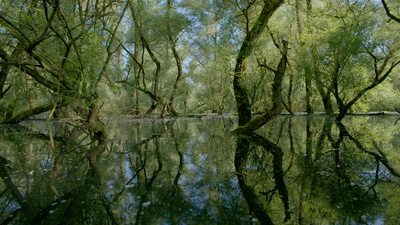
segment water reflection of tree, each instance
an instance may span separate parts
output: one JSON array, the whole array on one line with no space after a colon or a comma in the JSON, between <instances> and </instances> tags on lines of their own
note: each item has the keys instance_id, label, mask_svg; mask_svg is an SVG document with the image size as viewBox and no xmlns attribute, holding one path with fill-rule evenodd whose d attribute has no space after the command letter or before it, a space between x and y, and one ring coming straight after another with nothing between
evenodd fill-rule
<instances>
[{"instance_id":1,"label":"water reflection of tree","mask_svg":"<svg viewBox=\"0 0 400 225\"><path fill-rule=\"evenodd\" d=\"M184 158L174 126L176 121L172 120L166 123L151 123L151 136L147 138L143 137L142 125L138 124L135 135L135 140L125 145L124 153L129 159L129 163L133 173L124 184L120 191L113 196L113 202L119 202L131 199L132 201L125 202L124 210L130 210L135 212L128 212L129 217L128 221L137 224L154 224L161 218L169 219L171 224L177 224L179 220L177 216L177 212L189 207L185 199L179 184L179 180L183 172L184 162ZM167 171L174 171L175 167L174 162L168 162L165 157L165 153L163 154L164 147L162 141L169 136L172 137L173 147L179 159L175 174L172 178L165 175ZM172 184L168 182L172 179Z\"/></svg>"},{"instance_id":2,"label":"water reflection of tree","mask_svg":"<svg viewBox=\"0 0 400 225\"><path fill-rule=\"evenodd\" d=\"M55 148L49 148L48 143L49 137L44 134L28 131L27 135L36 145L42 144L41 150L49 155L48 159L37 157L34 170L28 173L37 175L29 181L34 186L24 193L19 192L25 188L19 181L17 185L13 180L21 180L9 172L11 167L19 167L2 156L0 160L0 175L7 187L2 196L8 191L12 195L8 197L9 204L15 200L21 208L9 213L11 215L3 221L3 224L14 223L30 223L35 224L56 222L81 224L90 223L100 224L107 223L118 224L120 217L118 205L121 197L128 191L130 182L136 178L138 185L136 189L140 194L135 220L138 225L146 215L146 210L151 199L150 195L155 182L163 167L160 145L160 135L156 134L138 143L133 150L137 161L130 164L138 169L129 182L114 196L107 193L109 184L107 169L101 161L105 159L103 154L109 146L109 139L99 139L78 128L65 132L63 136L54 137ZM154 162L148 154L152 151L154 147L157 168L153 169ZM21 139L10 135L7 140L18 142ZM45 161L45 170L36 166ZM18 168L20 173L25 174L26 168ZM178 175L174 181L178 187ZM142 138L139 130L137 140ZM107 183L102 182L103 178L107 178ZM117 171L113 175L118 177ZM181 173L181 168L177 174Z\"/></svg>"},{"instance_id":3,"label":"water reflection of tree","mask_svg":"<svg viewBox=\"0 0 400 225\"><path fill-rule=\"evenodd\" d=\"M364 123L360 126L346 120L348 129L341 124L332 123L333 119L322 117L279 117L257 134L239 136L237 154L229 154L233 144L229 133L222 133L221 129L230 130L233 123L219 120L197 120L193 123L178 121L136 124L127 124L130 133L112 130L109 139L97 139L84 130L57 128L54 139L55 149L49 147L49 136L27 130L13 130L2 132L0 137L1 155L0 174L3 180L0 184L1 219L4 224L51 223L114 223L156 224L161 221L173 224L196 222L202 224L246 224L248 207L261 223L280 224L287 220L290 224L337 223L370 223L381 213L387 215L389 209L381 208L387 204L395 205L398 192L398 169L393 158L393 152L383 144L394 139L391 135L374 138L375 142L364 138L369 136ZM392 207L392 221L396 221L395 208Z\"/></svg>"},{"instance_id":4,"label":"water reflection of tree","mask_svg":"<svg viewBox=\"0 0 400 225\"><path fill-rule=\"evenodd\" d=\"M30 131L16 134L25 138L29 138L34 145L42 145L41 150L49 153L48 160L31 155L30 158L26 158L27 163L21 163L21 165L30 165L27 167L17 168L15 161L11 162L3 157L0 165L1 177L6 185L6 191L10 191L11 195L7 200L12 204L14 198L21 208L9 213L11 215L3 221L3 224L14 223L25 223L38 224L44 221L63 221L63 218L68 218L71 212L82 216L75 216L71 218L82 218L78 221L86 221L89 217L82 215L82 209L86 208L90 209L87 202L94 201L103 201L104 208L100 207L96 210L107 212L109 208L104 200L104 196L98 191L101 185L100 176L100 170L98 164L98 158L102 153L108 141L88 136L79 128L75 128L61 137L55 137L54 139L57 149L49 149L48 143L49 137L43 134ZM69 158L71 154L82 159L77 162L81 163L86 161L89 165L85 182L77 186L75 183L69 184L59 183L67 177L73 178L83 172L80 168L80 165L69 164ZM21 137L14 137L10 131L5 132L11 134L6 138L12 142L19 139ZM28 181L28 186L22 184L20 179ZM19 141L18 146L24 148L23 144ZM25 193L19 192L25 188L27 189ZM21 210L24 216L18 214ZM9 170L10 167L15 169L15 171ZM32 149L32 144L27 147ZM84 140L90 138L89 142ZM40 167L44 167L43 172ZM27 168L30 172L25 172ZM33 154L37 152L29 152ZM17 158L21 158L18 154Z\"/></svg>"},{"instance_id":5,"label":"water reflection of tree","mask_svg":"<svg viewBox=\"0 0 400 225\"><path fill-rule=\"evenodd\" d=\"M306 224L318 223L322 221L344 223L373 223L386 213L387 200L382 195L384 185L392 183L395 187L399 183L392 178L400 178L399 173L377 143L379 138L375 141L361 139L349 133L343 124L335 122L333 117L309 117L295 127L302 127L305 135L300 139L296 134L300 131L293 128L293 122L290 118L287 128L284 122L275 121L270 127L282 126L278 129L264 130L262 136L255 134L238 136L235 158L235 167L240 187L248 205L251 213L255 215L262 224L279 224L286 221L291 223ZM295 165L290 161L296 157ZM280 146L284 146L288 150L283 150ZM273 193L278 193L274 198ZM358 126L351 129L356 130Z\"/></svg>"},{"instance_id":6,"label":"water reflection of tree","mask_svg":"<svg viewBox=\"0 0 400 225\"><path fill-rule=\"evenodd\" d=\"M290 221L291 215L289 204L289 196L284 179L283 162L283 151L276 145L258 134L253 133L249 135L242 135L237 141L237 147L235 155L235 166L240 188L249 206L250 212L254 213L261 223L266 224L273 224L273 221L267 212L265 204L271 202L273 193L278 190L278 192L284 207L284 222ZM250 180L249 173L247 169L247 161L251 150L250 143L256 146L260 146L266 151L272 154L273 158L272 168L275 187L266 191L258 191L262 194L266 196L266 203L262 202L253 185Z\"/></svg>"},{"instance_id":7,"label":"water reflection of tree","mask_svg":"<svg viewBox=\"0 0 400 225\"><path fill-rule=\"evenodd\" d=\"M315 153L311 148L307 150L299 164L302 171L299 178L303 187L300 194L299 223L304 224L312 223L321 218L316 209L325 206L329 206L325 216L327 220L339 221L341 223L349 223L353 222L362 223L373 223L383 211L385 202L381 198L378 192L370 191L376 184L384 181L378 179L381 169L380 164L384 165L394 176L399 176L389 164L383 155L377 153L364 147L361 141L351 135L342 123L333 123L332 118L326 117L321 131L315 147ZM372 173L369 171L374 171L374 178L371 183L371 176L365 175ZM311 205L318 205L314 210Z\"/></svg>"}]
</instances>

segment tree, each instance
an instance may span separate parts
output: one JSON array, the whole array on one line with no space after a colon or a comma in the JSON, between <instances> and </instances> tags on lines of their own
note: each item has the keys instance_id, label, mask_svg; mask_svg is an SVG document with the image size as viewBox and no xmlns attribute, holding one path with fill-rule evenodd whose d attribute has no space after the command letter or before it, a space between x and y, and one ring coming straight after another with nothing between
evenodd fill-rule
<instances>
[{"instance_id":1,"label":"tree","mask_svg":"<svg viewBox=\"0 0 400 225\"><path fill-rule=\"evenodd\" d=\"M239 118L239 126L244 126L249 123L252 117L251 107L245 81L246 75L246 61L251 54L255 43L266 27L270 18L279 6L283 4L283 1L264 1L264 4L258 17L251 28L246 28L246 34L237 57L234 73L233 85ZM273 89L277 92L273 94L276 97L281 98L281 92L280 94L282 80L286 67L288 42L284 42L283 45L282 56L282 60L279 64L275 74L275 81ZM281 103L282 99L274 99L274 103L273 108L262 116L251 122L244 131L250 130L252 131L259 128L264 124L272 117L280 113L281 109ZM250 2L247 7L251 7L254 2Z\"/></svg>"},{"instance_id":2,"label":"tree","mask_svg":"<svg viewBox=\"0 0 400 225\"><path fill-rule=\"evenodd\" d=\"M400 62L396 57L396 53L399 49L395 44L377 39L370 39L375 35L373 30L371 29L378 21L369 15L376 12L373 8L367 7L363 7L357 3L340 9L350 11L342 20L334 30L330 31L326 39L326 49L321 51L326 51L319 56L325 72L319 71L329 78L326 81L320 80L318 82L325 85L333 94L339 109L339 113L336 120L341 121L353 105L368 91L374 88L383 82L391 74L393 70ZM339 10L339 14L344 13Z\"/></svg>"},{"instance_id":3,"label":"tree","mask_svg":"<svg viewBox=\"0 0 400 225\"><path fill-rule=\"evenodd\" d=\"M177 51L176 47L176 43L178 40L177 35L179 34L180 30L175 29L174 31L171 26L171 21L175 21L179 19L177 18L180 14L174 14L175 19L171 19L173 18L171 14L172 6L171 0L167 0L167 26L166 24L168 34L168 38L170 42L172 52L176 62L177 70L177 75L169 101L168 106L168 110L173 116L177 116L178 114L175 109L174 107L174 103L178 89L178 85L182 78L183 72L181 59Z\"/></svg>"},{"instance_id":4,"label":"tree","mask_svg":"<svg viewBox=\"0 0 400 225\"><path fill-rule=\"evenodd\" d=\"M121 43L125 51L129 56L129 61L125 66L128 72L125 78L116 82L125 84L147 95L151 100L151 105L145 114L151 114L160 106L161 117L164 117L167 111L174 116L178 115L174 105L178 92L178 83L183 79L182 59L178 52L178 40L189 24L189 22L184 15L174 10L174 1L167 1L165 5L158 5L158 2L149 1L145 3L139 0L136 4L132 3L130 7L131 17L133 23L130 24L131 28L128 34L128 40ZM169 50L174 57L177 73L173 83L170 85L173 76L169 73L171 61L169 58ZM142 107L140 95L137 91L136 96L136 110L141 111L138 106ZM131 70L132 66L134 69L132 76ZM149 78L148 74L155 74ZM134 43L133 50L130 44ZM138 55L139 51L141 51L142 55ZM151 64L147 61L151 60ZM139 50L141 46L142 50Z\"/></svg>"},{"instance_id":5,"label":"tree","mask_svg":"<svg viewBox=\"0 0 400 225\"><path fill-rule=\"evenodd\" d=\"M2 30L0 54L0 107L4 123L15 123L43 112L55 110L57 116L79 116L87 125L100 129L99 115L101 108L106 114L117 113L153 113L176 115L180 112L201 113L207 112L218 113L237 111L240 117L239 127L253 119L252 113L265 113L252 125L254 130L285 109L291 113L304 110L309 113L324 108L327 114L332 115L336 109L342 116L354 107L365 107L376 105L364 94L357 97L358 93L373 93L376 86L384 81L386 71L394 75L398 54L397 37L389 34L398 28L396 6L393 1L384 1L380 4L368 1L293 1L280 8L284 1L243 0L239 1L146 1L136 0L91 2L79 1L19 1L1 2L0 25ZM279 13L279 19L270 20L275 12ZM389 16L394 23L384 23ZM264 32L269 22L269 32ZM293 61L290 67L287 58ZM395 79L391 83L396 88ZM287 72L290 77L282 76ZM317 90L321 98L317 99Z\"/></svg>"},{"instance_id":6,"label":"tree","mask_svg":"<svg viewBox=\"0 0 400 225\"><path fill-rule=\"evenodd\" d=\"M44 1L43 3L22 1L18 1L8 5L2 3L7 10L0 15L1 26L7 31L7 37L14 41L12 45L8 45L8 49L0 48L0 57L9 64L18 69L34 81L28 85L42 85L46 91L44 96L51 97L53 102L60 108L64 108L69 104L77 114L85 117L85 125L100 135L105 135L105 131L98 118L99 108L97 89L103 79L107 79L107 69L115 53L119 47L116 42L119 26L130 1L125 2L119 14L115 12L116 2L105 3L95 2L84 4L80 2L67 1L61 2L57 1L53 2ZM29 117L52 109L49 102L39 106L21 112L2 123L17 123ZM15 14L19 15L20 20L16 21L13 18ZM18 55L8 53L12 52L24 51ZM19 46L23 50L18 50ZM98 59L93 62L93 58Z\"/></svg>"}]
</instances>

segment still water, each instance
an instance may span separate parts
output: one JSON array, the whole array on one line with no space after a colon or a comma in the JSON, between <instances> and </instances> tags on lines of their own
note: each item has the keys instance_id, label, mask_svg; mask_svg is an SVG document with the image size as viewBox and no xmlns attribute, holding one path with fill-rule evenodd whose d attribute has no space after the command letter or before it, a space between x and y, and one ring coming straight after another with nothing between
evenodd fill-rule
<instances>
[{"instance_id":1,"label":"still water","mask_svg":"<svg viewBox=\"0 0 400 225\"><path fill-rule=\"evenodd\" d=\"M49 129L45 122L39 120L27 121L21 126L0 126L0 223L5 224L285 224L400 224L400 125L396 116L360 116L346 117L341 124L334 123L332 118L321 116L279 116L252 135L236 137L229 132L238 124L235 117L211 117L139 121L125 118L107 118L108 139L97 140L86 130L69 122L52 121Z\"/></svg>"}]
</instances>

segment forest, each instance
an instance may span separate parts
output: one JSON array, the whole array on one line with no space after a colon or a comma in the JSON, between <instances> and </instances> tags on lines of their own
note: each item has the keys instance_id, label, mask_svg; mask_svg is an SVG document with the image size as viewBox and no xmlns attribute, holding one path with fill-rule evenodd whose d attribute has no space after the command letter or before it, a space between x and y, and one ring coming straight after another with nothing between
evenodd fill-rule
<instances>
[{"instance_id":1,"label":"forest","mask_svg":"<svg viewBox=\"0 0 400 225\"><path fill-rule=\"evenodd\" d=\"M336 0L332 1L308 0L165 0L64 0L20 0L4 1L0 1L0 52L0 116L3 124L14 124L38 115L47 118L78 118L90 129L102 133L104 129L101 117L109 115L125 115L166 117L210 113L239 115L239 125L243 126L252 119L254 114L262 115L247 129L255 130L280 113L324 113L335 116L339 122L347 113L361 113L377 111L396 111L400 106L399 98L400 28L400 2L392 0Z\"/></svg>"},{"instance_id":2,"label":"forest","mask_svg":"<svg viewBox=\"0 0 400 225\"><path fill-rule=\"evenodd\" d=\"M400 118L400 1L395 0L43 0L0 0L0 224L326 224L400 224L400 183Z\"/></svg>"}]
</instances>

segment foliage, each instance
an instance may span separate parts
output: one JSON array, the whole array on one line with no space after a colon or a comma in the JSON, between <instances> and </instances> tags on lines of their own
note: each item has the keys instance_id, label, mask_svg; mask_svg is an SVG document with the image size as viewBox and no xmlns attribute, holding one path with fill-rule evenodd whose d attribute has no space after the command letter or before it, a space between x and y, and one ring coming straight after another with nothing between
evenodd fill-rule
<instances>
[{"instance_id":1,"label":"foliage","mask_svg":"<svg viewBox=\"0 0 400 225\"><path fill-rule=\"evenodd\" d=\"M104 114L141 114L148 113L165 114L164 104L170 107L170 114L174 111L185 114L204 113L237 113L232 85L234 78L233 73L240 47L253 26L264 5L264 1L169 1L165 2L136 0L99 2L83 1L43 2L35 0L25 1L1 2L1 69L0 90L2 119L9 111L9 116L56 101L64 116L87 115L94 103L99 106ZM285 38L291 46L288 52L288 68L282 84L282 97L285 110L292 112L302 112L309 103L307 99L311 96L313 111L322 111L324 104L320 91L326 89L326 97L338 100L333 104L333 110L338 111L345 106L352 112L361 112L380 110L392 111L400 104L395 97L398 90L398 69L394 63L398 62L399 41L397 35L400 24L388 17L383 4L373 1L316 1L311 3L298 0L285 2L269 20L268 26L252 44L253 50L246 61L246 74L245 85L253 113L262 113L273 105L272 86L274 74L270 69L275 68L281 55L275 45ZM377 78L378 71L381 78L388 71L388 78L383 83L364 91ZM392 15L396 16L396 2L386 1ZM176 59L180 60L182 68L177 67ZM307 79L311 80L311 84L306 84ZM71 106L80 104L81 108Z\"/></svg>"}]
</instances>

